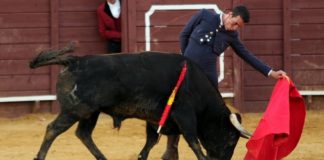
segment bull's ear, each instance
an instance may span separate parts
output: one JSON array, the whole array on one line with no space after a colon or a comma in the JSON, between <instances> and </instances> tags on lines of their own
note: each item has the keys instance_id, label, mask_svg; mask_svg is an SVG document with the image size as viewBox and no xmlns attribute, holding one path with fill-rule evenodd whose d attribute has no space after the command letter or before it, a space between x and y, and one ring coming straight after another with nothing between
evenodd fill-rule
<instances>
[{"instance_id":1,"label":"bull's ear","mask_svg":"<svg viewBox=\"0 0 324 160\"><path fill-rule=\"evenodd\" d=\"M234 127L240 132L241 136L242 137L247 139L251 138L252 134L243 127L238 119L238 116L236 116L240 114L235 113L231 113L229 119L230 117L230 120Z\"/></svg>"}]
</instances>

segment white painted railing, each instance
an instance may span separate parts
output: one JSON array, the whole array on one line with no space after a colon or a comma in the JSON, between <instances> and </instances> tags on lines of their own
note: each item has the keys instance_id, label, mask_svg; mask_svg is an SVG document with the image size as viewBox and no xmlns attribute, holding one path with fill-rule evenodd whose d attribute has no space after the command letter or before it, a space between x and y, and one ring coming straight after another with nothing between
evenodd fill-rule
<instances>
[{"instance_id":1,"label":"white painted railing","mask_svg":"<svg viewBox=\"0 0 324 160\"><path fill-rule=\"evenodd\" d=\"M39 110L41 106L40 105L40 101L52 101L56 100L56 95L35 95L31 96L18 96L4 97L0 97L0 103L4 103L17 102L34 102L34 107L33 105L32 111L33 113L38 111Z\"/></svg>"},{"instance_id":2,"label":"white painted railing","mask_svg":"<svg viewBox=\"0 0 324 160\"><path fill-rule=\"evenodd\" d=\"M225 92L221 93L222 97L225 98L233 98L234 97L234 93L230 92Z\"/></svg>"},{"instance_id":3,"label":"white painted railing","mask_svg":"<svg viewBox=\"0 0 324 160\"><path fill-rule=\"evenodd\" d=\"M301 95L306 96L323 96L324 95L324 91L323 90L313 91L302 90L300 91L299 91Z\"/></svg>"},{"instance_id":4,"label":"white painted railing","mask_svg":"<svg viewBox=\"0 0 324 160\"><path fill-rule=\"evenodd\" d=\"M33 96L20 96L4 97L0 97L0 103L11 102L20 102L37 101L52 101L56 100L56 95L35 95Z\"/></svg>"}]
</instances>

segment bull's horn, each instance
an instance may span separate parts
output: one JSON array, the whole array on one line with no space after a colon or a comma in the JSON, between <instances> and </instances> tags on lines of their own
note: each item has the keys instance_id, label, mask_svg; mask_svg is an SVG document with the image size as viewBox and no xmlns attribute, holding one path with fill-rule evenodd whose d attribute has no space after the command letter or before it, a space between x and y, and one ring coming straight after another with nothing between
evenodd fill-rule
<instances>
[{"instance_id":1,"label":"bull's horn","mask_svg":"<svg viewBox=\"0 0 324 160\"><path fill-rule=\"evenodd\" d=\"M230 120L234 127L239 131L240 131L242 137L249 139L252 135L252 134L245 129L240 123L237 118L237 115L233 113L231 113L230 116Z\"/></svg>"}]
</instances>

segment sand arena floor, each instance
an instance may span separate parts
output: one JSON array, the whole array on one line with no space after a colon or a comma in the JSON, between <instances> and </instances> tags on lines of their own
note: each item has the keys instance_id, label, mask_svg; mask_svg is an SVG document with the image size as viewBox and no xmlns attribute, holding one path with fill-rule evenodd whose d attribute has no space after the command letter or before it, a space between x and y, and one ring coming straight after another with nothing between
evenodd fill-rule
<instances>
[{"instance_id":1,"label":"sand arena floor","mask_svg":"<svg viewBox=\"0 0 324 160\"><path fill-rule=\"evenodd\" d=\"M36 154L42 141L47 124L53 120L56 115L48 114L34 114L14 119L0 119L0 160L32 160ZM106 115L101 115L98 121L97 127L95 129L93 135L95 142L108 159L113 160L136 160L137 156L145 142L145 122L135 119L129 119L123 122L122 128L118 131L112 128L112 119ZM324 111L308 111L304 130L300 141L297 147L285 160L324 160ZM50 149L47 156L47 160L93 160L95 159L74 134L76 126L75 125L57 138ZM262 114L254 114L250 113L242 115L244 127L253 132ZM183 138L181 138L179 148L180 160L189 160L196 159ZM154 147L149 156L149 160L158 160L163 152L166 144L166 138L164 135L158 144ZM242 160L246 152L245 144L247 140L241 138L235 150L232 160Z\"/></svg>"}]
</instances>

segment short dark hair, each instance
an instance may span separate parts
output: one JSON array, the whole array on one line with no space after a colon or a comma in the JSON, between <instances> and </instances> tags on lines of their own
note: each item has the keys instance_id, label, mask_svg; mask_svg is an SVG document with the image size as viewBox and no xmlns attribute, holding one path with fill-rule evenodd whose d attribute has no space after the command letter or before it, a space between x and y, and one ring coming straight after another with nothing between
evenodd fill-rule
<instances>
[{"instance_id":1,"label":"short dark hair","mask_svg":"<svg viewBox=\"0 0 324 160\"><path fill-rule=\"evenodd\" d=\"M247 7L246 7L243 5L239 5L235 7L235 9L234 7L232 11L233 17L240 16L241 16L242 19L244 23L248 23L250 19L250 15L248 10Z\"/></svg>"}]
</instances>

